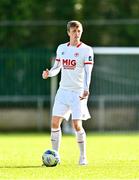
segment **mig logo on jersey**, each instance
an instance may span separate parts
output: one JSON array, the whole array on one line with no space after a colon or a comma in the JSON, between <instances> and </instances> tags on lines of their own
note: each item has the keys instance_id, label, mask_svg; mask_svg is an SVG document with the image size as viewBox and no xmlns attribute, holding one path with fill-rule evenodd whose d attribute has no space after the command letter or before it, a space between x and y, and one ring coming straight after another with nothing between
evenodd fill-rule
<instances>
[{"instance_id":1,"label":"mig logo on jersey","mask_svg":"<svg viewBox=\"0 0 139 180\"><path fill-rule=\"evenodd\" d=\"M76 67L76 60L66 59L62 59L63 68L66 69L74 70Z\"/></svg>"}]
</instances>

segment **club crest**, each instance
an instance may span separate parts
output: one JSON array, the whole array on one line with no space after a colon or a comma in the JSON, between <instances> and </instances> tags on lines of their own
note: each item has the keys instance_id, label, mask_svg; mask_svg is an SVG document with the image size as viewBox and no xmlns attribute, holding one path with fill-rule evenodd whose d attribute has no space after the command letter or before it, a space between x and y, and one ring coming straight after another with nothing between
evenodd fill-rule
<instances>
[{"instance_id":1,"label":"club crest","mask_svg":"<svg viewBox=\"0 0 139 180\"><path fill-rule=\"evenodd\" d=\"M75 53L74 56L77 57L79 56L79 53Z\"/></svg>"}]
</instances>

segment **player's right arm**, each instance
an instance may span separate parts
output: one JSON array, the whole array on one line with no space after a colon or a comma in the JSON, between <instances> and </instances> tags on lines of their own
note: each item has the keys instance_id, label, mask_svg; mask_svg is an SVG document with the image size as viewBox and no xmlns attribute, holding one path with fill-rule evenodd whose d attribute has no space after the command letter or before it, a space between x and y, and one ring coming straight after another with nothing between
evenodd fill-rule
<instances>
[{"instance_id":1,"label":"player's right arm","mask_svg":"<svg viewBox=\"0 0 139 180\"><path fill-rule=\"evenodd\" d=\"M43 71L42 76L43 79L47 79L48 77L52 77L57 75L60 71L61 67L61 64L59 59L56 59L54 64L52 68L49 70L47 69Z\"/></svg>"},{"instance_id":2,"label":"player's right arm","mask_svg":"<svg viewBox=\"0 0 139 180\"><path fill-rule=\"evenodd\" d=\"M47 79L48 77L52 77L57 75L60 71L61 67L60 54L61 54L60 45L57 49L55 62L53 66L50 70L47 69L43 71L42 76L43 79Z\"/></svg>"}]
</instances>

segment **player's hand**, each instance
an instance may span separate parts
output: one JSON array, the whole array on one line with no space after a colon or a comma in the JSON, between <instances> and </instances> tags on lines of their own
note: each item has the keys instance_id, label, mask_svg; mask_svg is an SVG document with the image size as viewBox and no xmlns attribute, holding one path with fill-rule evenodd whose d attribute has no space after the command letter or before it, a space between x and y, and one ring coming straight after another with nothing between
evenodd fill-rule
<instances>
[{"instance_id":1,"label":"player's hand","mask_svg":"<svg viewBox=\"0 0 139 180\"><path fill-rule=\"evenodd\" d=\"M43 70L42 77L43 79L47 79L49 74L49 70L47 68L44 72Z\"/></svg>"},{"instance_id":2,"label":"player's hand","mask_svg":"<svg viewBox=\"0 0 139 180\"><path fill-rule=\"evenodd\" d=\"M85 90L84 91L82 95L83 96L79 96L80 98L80 100L86 99L89 95L89 91Z\"/></svg>"}]
</instances>

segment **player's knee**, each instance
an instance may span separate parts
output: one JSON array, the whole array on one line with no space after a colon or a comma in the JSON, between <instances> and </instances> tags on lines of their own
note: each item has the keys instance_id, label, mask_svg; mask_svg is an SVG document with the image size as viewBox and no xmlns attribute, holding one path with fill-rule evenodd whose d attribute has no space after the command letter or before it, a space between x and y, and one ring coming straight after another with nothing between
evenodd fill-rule
<instances>
[{"instance_id":1,"label":"player's knee","mask_svg":"<svg viewBox=\"0 0 139 180\"><path fill-rule=\"evenodd\" d=\"M57 129L59 128L59 125L55 123L52 123L51 126L52 128Z\"/></svg>"},{"instance_id":2,"label":"player's knee","mask_svg":"<svg viewBox=\"0 0 139 180\"><path fill-rule=\"evenodd\" d=\"M55 129L60 128L61 123L62 119L60 118L54 117L52 118L51 127Z\"/></svg>"},{"instance_id":3,"label":"player's knee","mask_svg":"<svg viewBox=\"0 0 139 180\"><path fill-rule=\"evenodd\" d=\"M75 130L76 131L80 131L82 128L82 124L76 121L74 121L72 125Z\"/></svg>"},{"instance_id":4,"label":"player's knee","mask_svg":"<svg viewBox=\"0 0 139 180\"><path fill-rule=\"evenodd\" d=\"M58 121L52 121L51 126L52 128L56 129L60 127L60 123L59 125Z\"/></svg>"},{"instance_id":5,"label":"player's knee","mask_svg":"<svg viewBox=\"0 0 139 180\"><path fill-rule=\"evenodd\" d=\"M80 131L82 128L83 127L77 126L74 127L75 131Z\"/></svg>"}]
</instances>

